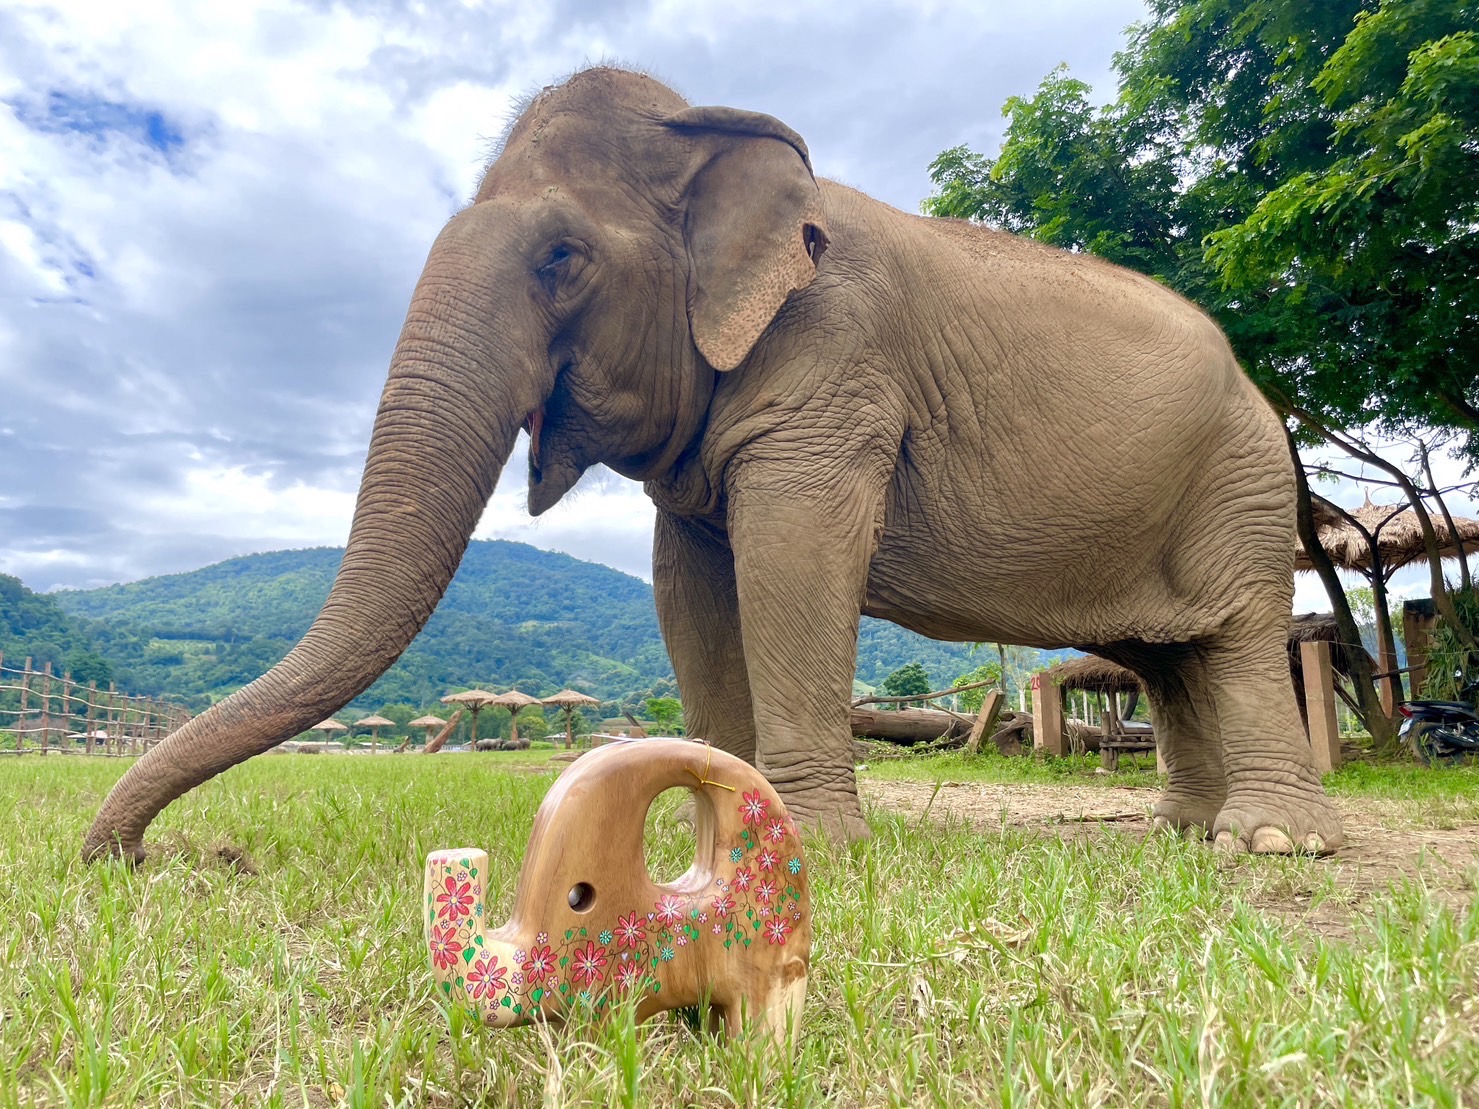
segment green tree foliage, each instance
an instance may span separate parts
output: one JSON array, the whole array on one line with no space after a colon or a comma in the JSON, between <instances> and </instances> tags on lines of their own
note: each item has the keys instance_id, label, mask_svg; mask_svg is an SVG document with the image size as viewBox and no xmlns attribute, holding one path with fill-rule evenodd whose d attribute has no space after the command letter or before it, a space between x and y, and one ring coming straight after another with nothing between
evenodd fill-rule
<instances>
[{"instance_id":1,"label":"green tree foliage","mask_svg":"<svg viewBox=\"0 0 1479 1109\"><path fill-rule=\"evenodd\" d=\"M670 735L682 735L684 726L682 706L678 699L671 697L649 698L646 702L647 717L657 725L659 734Z\"/></svg>"},{"instance_id":2,"label":"green tree foliage","mask_svg":"<svg viewBox=\"0 0 1479 1109\"><path fill-rule=\"evenodd\" d=\"M891 673L884 679L881 689L884 695L895 697L911 696L931 692L928 674L924 667L918 662L910 662Z\"/></svg>"},{"instance_id":3,"label":"green tree foliage","mask_svg":"<svg viewBox=\"0 0 1479 1109\"><path fill-rule=\"evenodd\" d=\"M1086 85L1055 69L1032 97L1009 100L1007 138L996 160L959 148L944 152L930 168L938 192L924 204L930 214L976 219L1136 268L1186 294L1218 318L1247 370L1268 394L1338 427L1450 426L1472 435L1479 423L1479 374L1479 89L1475 6L1463 0L1152 0L1148 20L1132 29L1126 50L1115 57L1121 92L1114 104L1095 110Z\"/></svg>"},{"instance_id":4,"label":"green tree foliage","mask_svg":"<svg viewBox=\"0 0 1479 1109\"><path fill-rule=\"evenodd\" d=\"M952 684L952 689L981 682L1000 682L1002 675L1000 664L996 662L989 662L978 666L972 670L957 677ZM976 689L967 690L957 695L958 711L969 714L977 714L980 710L988 687L983 686Z\"/></svg>"}]
</instances>

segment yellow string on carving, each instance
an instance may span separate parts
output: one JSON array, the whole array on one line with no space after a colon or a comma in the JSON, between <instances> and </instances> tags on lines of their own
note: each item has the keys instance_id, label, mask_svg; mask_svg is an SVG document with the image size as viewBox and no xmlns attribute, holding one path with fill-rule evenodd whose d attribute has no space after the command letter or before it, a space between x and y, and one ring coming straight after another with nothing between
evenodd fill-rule
<instances>
[{"instance_id":1,"label":"yellow string on carving","mask_svg":"<svg viewBox=\"0 0 1479 1109\"><path fill-rule=\"evenodd\" d=\"M703 740L707 753L705 768L701 776L690 767L686 767L687 771L696 778L700 786L711 785L732 792L736 791L735 787L709 779L708 775L712 762L712 746L707 740Z\"/></svg>"}]
</instances>

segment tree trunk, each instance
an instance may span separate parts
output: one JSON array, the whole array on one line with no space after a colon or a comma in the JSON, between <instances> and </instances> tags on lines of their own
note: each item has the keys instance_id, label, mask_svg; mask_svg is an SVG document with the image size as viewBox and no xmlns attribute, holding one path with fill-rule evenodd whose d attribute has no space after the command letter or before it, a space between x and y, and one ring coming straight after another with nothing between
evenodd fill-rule
<instances>
[{"instance_id":1,"label":"tree trunk","mask_svg":"<svg viewBox=\"0 0 1479 1109\"><path fill-rule=\"evenodd\" d=\"M877 739L910 745L927 742L946 736L965 736L970 728L954 715L943 711L919 709L875 710L853 707L850 711L851 733L856 737Z\"/></svg>"}]
</instances>

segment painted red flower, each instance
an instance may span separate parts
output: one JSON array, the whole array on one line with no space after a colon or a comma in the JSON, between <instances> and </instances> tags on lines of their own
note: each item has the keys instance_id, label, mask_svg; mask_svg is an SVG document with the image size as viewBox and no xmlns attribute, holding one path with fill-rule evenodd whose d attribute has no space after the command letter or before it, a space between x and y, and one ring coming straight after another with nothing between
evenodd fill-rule
<instances>
[{"instance_id":1,"label":"painted red flower","mask_svg":"<svg viewBox=\"0 0 1479 1109\"><path fill-rule=\"evenodd\" d=\"M457 937L457 927L450 925L432 927L430 942L430 949L436 969L448 969L456 964L461 955L463 945Z\"/></svg>"},{"instance_id":2,"label":"painted red flower","mask_svg":"<svg viewBox=\"0 0 1479 1109\"><path fill-rule=\"evenodd\" d=\"M536 984L547 975L553 971L555 966L555 957L550 947L546 945L533 947L529 952L523 966L523 972L527 981L531 986Z\"/></svg>"},{"instance_id":3,"label":"painted red flower","mask_svg":"<svg viewBox=\"0 0 1479 1109\"><path fill-rule=\"evenodd\" d=\"M777 891L777 882L773 879L766 879L757 884L755 891L756 898L761 902L768 905L773 901Z\"/></svg>"},{"instance_id":4,"label":"painted red flower","mask_svg":"<svg viewBox=\"0 0 1479 1109\"><path fill-rule=\"evenodd\" d=\"M743 792L743 802L738 808L746 825L759 825L766 817L769 804L769 799L763 797L759 789L752 792Z\"/></svg>"},{"instance_id":5,"label":"painted red flower","mask_svg":"<svg viewBox=\"0 0 1479 1109\"><path fill-rule=\"evenodd\" d=\"M773 843L778 843L786 837L787 833L785 822L780 819L773 819L769 824L765 833L766 839Z\"/></svg>"},{"instance_id":6,"label":"painted red flower","mask_svg":"<svg viewBox=\"0 0 1479 1109\"><path fill-rule=\"evenodd\" d=\"M713 898L713 910L716 917L726 917L733 911L735 904L733 897L727 894L721 894Z\"/></svg>"},{"instance_id":7,"label":"painted red flower","mask_svg":"<svg viewBox=\"0 0 1479 1109\"><path fill-rule=\"evenodd\" d=\"M625 991L639 986L645 976L640 966L633 962L625 962L618 967L616 977L616 983L619 989Z\"/></svg>"},{"instance_id":8,"label":"painted red flower","mask_svg":"<svg viewBox=\"0 0 1479 1109\"><path fill-rule=\"evenodd\" d=\"M768 872L772 871L779 860L778 854L770 848L765 848L760 854L758 858L758 865L760 870Z\"/></svg>"},{"instance_id":9,"label":"painted red flower","mask_svg":"<svg viewBox=\"0 0 1479 1109\"><path fill-rule=\"evenodd\" d=\"M623 917L619 915L618 922L614 932L618 946L634 948L638 946L646 940L645 921L639 918L638 913L634 910L629 916Z\"/></svg>"},{"instance_id":10,"label":"painted red flower","mask_svg":"<svg viewBox=\"0 0 1479 1109\"><path fill-rule=\"evenodd\" d=\"M792 929L791 925L784 916L776 915L767 920L764 927L764 931L768 942L773 945L784 945Z\"/></svg>"},{"instance_id":11,"label":"painted red flower","mask_svg":"<svg viewBox=\"0 0 1479 1109\"><path fill-rule=\"evenodd\" d=\"M682 902L675 895L663 895L661 899L655 903L656 919L666 925L671 925L682 919L684 912Z\"/></svg>"},{"instance_id":12,"label":"painted red flower","mask_svg":"<svg viewBox=\"0 0 1479 1109\"><path fill-rule=\"evenodd\" d=\"M571 960L572 976L578 984L589 986L604 979L607 960L607 951L599 946L593 941L588 940L584 948L576 950Z\"/></svg>"},{"instance_id":13,"label":"painted red flower","mask_svg":"<svg viewBox=\"0 0 1479 1109\"><path fill-rule=\"evenodd\" d=\"M473 900L470 881L465 881L459 884L454 877L449 875L444 882L444 891L436 897L437 915L455 922L462 917L471 915Z\"/></svg>"},{"instance_id":14,"label":"painted red flower","mask_svg":"<svg viewBox=\"0 0 1479 1109\"><path fill-rule=\"evenodd\" d=\"M504 990L507 973L507 968L499 967L497 956L482 953L474 962L466 973L466 986L469 997L478 998L494 995Z\"/></svg>"},{"instance_id":15,"label":"painted red flower","mask_svg":"<svg viewBox=\"0 0 1479 1109\"><path fill-rule=\"evenodd\" d=\"M747 867L740 867L736 872L734 878L734 886L741 891L748 890L754 880L754 873Z\"/></svg>"}]
</instances>

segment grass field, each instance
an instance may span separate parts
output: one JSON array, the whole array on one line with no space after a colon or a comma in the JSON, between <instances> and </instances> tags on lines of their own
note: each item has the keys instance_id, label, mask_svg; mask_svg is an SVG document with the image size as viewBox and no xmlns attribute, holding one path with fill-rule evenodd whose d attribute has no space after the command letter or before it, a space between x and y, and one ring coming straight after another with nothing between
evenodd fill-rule
<instances>
[{"instance_id":1,"label":"grass field","mask_svg":"<svg viewBox=\"0 0 1479 1109\"><path fill-rule=\"evenodd\" d=\"M1406 873L1353 893L1350 861L1220 858L1202 846L1130 826L966 820L944 806L902 814L874 809L872 841L850 847L808 843L817 934L802 1048L792 1061L753 1041L710 1038L680 1019L487 1033L443 1014L433 997L419 925L422 858L438 846L483 845L495 861L492 900L506 910L534 811L553 777L526 758L455 756L464 784L450 791L438 779L447 759L270 757L238 768L170 809L151 832L151 859L139 869L78 863L79 837L123 762L37 757L0 761L0 810L11 814L0 854L0 1105L845 1104L1249 1105L1472 1103L1479 1090L1479 931L1473 853L1459 880L1434 881L1419 849ZM1349 806L1420 836L1479 832L1479 776L1400 769L1342 771L1329 785ZM1065 783L1115 809L1152 795L1111 789L1083 763L944 757L870 770L874 787L965 794L978 782L1044 791ZM664 804L654 821L674 842L653 864L674 872L683 845ZM1154 775L1133 771L1113 784L1149 785ZM1314 919L1339 921L1331 936L1309 926Z\"/></svg>"}]
</instances>

